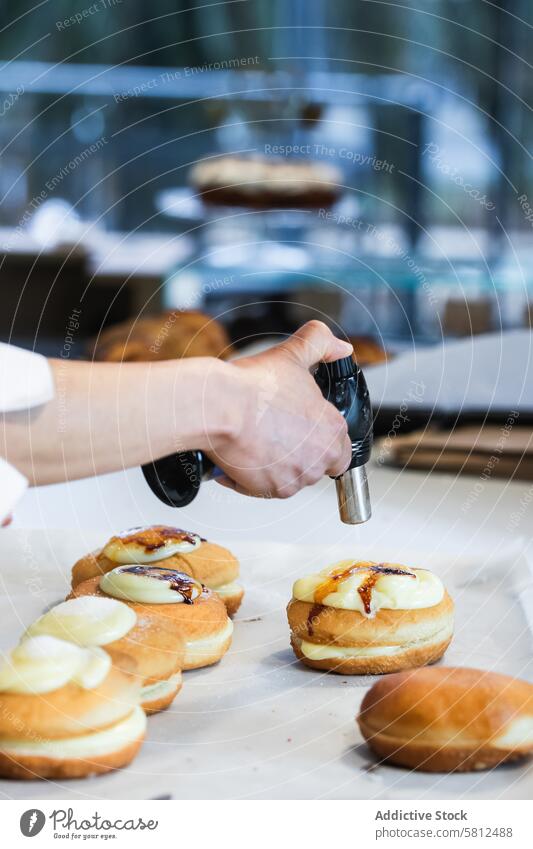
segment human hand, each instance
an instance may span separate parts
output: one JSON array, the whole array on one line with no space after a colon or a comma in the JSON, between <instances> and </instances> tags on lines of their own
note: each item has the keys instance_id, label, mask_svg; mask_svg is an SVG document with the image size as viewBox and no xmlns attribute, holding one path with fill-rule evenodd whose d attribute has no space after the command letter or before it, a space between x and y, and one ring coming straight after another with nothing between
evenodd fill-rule
<instances>
[{"instance_id":1,"label":"human hand","mask_svg":"<svg viewBox=\"0 0 533 849\"><path fill-rule=\"evenodd\" d=\"M263 497L285 498L318 481L323 475L340 476L351 462L351 444L345 420L332 404L324 399L310 371L320 361L333 361L351 354L352 346L334 336L326 325L318 321L310 321L284 342L264 353L227 364L226 383L215 403L230 404L235 411L234 426L230 431L211 439L206 453L226 474L218 482L241 493Z\"/></svg>"}]
</instances>

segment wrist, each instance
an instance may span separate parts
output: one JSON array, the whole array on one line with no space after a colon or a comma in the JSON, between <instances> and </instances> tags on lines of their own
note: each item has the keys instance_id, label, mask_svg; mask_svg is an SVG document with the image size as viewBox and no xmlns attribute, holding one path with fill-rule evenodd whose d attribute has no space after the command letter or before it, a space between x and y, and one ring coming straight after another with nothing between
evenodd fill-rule
<instances>
[{"instance_id":1,"label":"wrist","mask_svg":"<svg viewBox=\"0 0 533 849\"><path fill-rule=\"evenodd\" d=\"M216 451L220 446L234 441L242 429L243 417L248 398L239 370L233 364L212 358L205 372L204 388L201 402L202 414L202 426L201 442L197 445L202 451Z\"/></svg>"},{"instance_id":2,"label":"wrist","mask_svg":"<svg viewBox=\"0 0 533 849\"><path fill-rule=\"evenodd\" d=\"M165 454L193 450L212 451L234 439L241 426L243 405L246 399L235 367L216 358L202 357L173 361L157 364L158 384L165 394L167 414L154 427L165 428L169 442Z\"/></svg>"}]
</instances>

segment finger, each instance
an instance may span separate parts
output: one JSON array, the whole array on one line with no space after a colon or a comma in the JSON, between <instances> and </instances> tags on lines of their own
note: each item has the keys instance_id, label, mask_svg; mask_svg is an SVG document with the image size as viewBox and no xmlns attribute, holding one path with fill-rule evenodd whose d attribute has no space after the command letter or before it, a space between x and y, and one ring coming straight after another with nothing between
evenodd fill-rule
<instances>
[{"instance_id":1,"label":"finger","mask_svg":"<svg viewBox=\"0 0 533 849\"><path fill-rule=\"evenodd\" d=\"M328 362L350 355L353 351L353 346L349 343L335 337L327 325L322 322L314 320L305 324L294 333L282 346L293 354L303 367L309 368L321 361Z\"/></svg>"},{"instance_id":2,"label":"finger","mask_svg":"<svg viewBox=\"0 0 533 849\"><path fill-rule=\"evenodd\" d=\"M225 475L221 475L212 479L219 485L229 489L236 490L236 483L232 479Z\"/></svg>"},{"instance_id":3,"label":"finger","mask_svg":"<svg viewBox=\"0 0 533 849\"><path fill-rule=\"evenodd\" d=\"M348 434L344 434L339 445L338 455L330 464L326 473L332 477L336 477L344 473L350 465L352 458L352 446L350 438Z\"/></svg>"},{"instance_id":4,"label":"finger","mask_svg":"<svg viewBox=\"0 0 533 849\"><path fill-rule=\"evenodd\" d=\"M255 492L239 484L227 476L223 475L214 479L216 483L237 493L248 497L261 498L269 498L273 496L269 493L256 491Z\"/></svg>"},{"instance_id":5,"label":"finger","mask_svg":"<svg viewBox=\"0 0 533 849\"><path fill-rule=\"evenodd\" d=\"M305 473L299 478L302 484L302 488L312 486L314 485L324 477L324 470L322 466L315 465L306 469Z\"/></svg>"}]
</instances>

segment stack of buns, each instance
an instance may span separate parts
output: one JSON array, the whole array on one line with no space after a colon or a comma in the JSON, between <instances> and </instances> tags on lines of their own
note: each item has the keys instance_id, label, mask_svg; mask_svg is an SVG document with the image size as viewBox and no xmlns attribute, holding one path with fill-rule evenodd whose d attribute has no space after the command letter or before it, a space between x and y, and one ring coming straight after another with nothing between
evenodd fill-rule
<instances>
[{"instance_id":1,"label":"stack of buns","mask_svg":"<svg viewBox=\"0 0 533 849\"><path fill-rule=\"evenodd\" d=\"M231 642L233 627L223 602L217 595L190 576L177 570L157 565L126 565L116 567L102 576L89 579L77 585L71 594L78 599L88 596L120 599L142 619L156 621L161 633L169 632L171 644L185 639L182 668L186 670L207 666L217 662L226 652Z\"/></svg>"},{"instance_id":2,"label":"stack of buns","mask_svg":"<svg viewBox=\"0 0 533 849\"><path fill-rule=\"evenodd\" d=\"M0 775L10 778L76 778L101 773L127 765L134 757L143 741L146 727L146 715L139 705L140 687L133 658L128 655L121 656L118 664L112 662L110 655L100 648L87 649L49 635L29 637L8 653L0 667Z\"/></svg>"},{"instance_id":3,"label":"stack of buns","mask_svg":"<svg viewBox=\"0 0 533 849\"><path fill-rule=\"evenodd\" d=\"M102 594L78 596L55 606L36 620L27 630L27 636L47 635L70 641L84 647L101 646L109 654L115 665L120 665L122 657L126 655L134 658L136 662L134 674L139 680L141 705L147 713L153 713L169 706L181 688L182 682L181 672L184 667L185 641L182 633L165 617L159 616L149 608L131 605Z\"/></svg>"},{"instance_id":4,"label":"stack of buns","mask_svg":"<svg viewBox=\"0 0 533 849\"><path fill-rule=\"evenodd\" d=\"M96 576L100 576L120 565L129 564L155 565L184 572L215 592L223 600L229 615L234 615L240 606L245 591L238 582L239 572L239 562L228 549L202 538L196 534L161 524L135 528L113 537L100 549L86 555L76 562L72 570L72 588Z\"/></svg>"},{"instance_id":5,"label":"stack of buns","mask_svg":"<svg viewBox=\"0 0 533 849\"><path fill-rule=\"evenodd\" d=\"M244 590L232 580L238 575L238 562L228 550L202 540L197 534L158 525L130 530L111 538L102 550L79 560L73 568L73 589L67 600L51 608L28 626L18 646L7 652L0 664L0 775L10 778L79 778L123 767L133 759L144 739L147 715L167 709L182 687L182 671L208 666L220 660L231 644L233 625L227 611L238 609ZM206 587L194 574L209 575L221 594Z\"/></svg>"}]
</instances>

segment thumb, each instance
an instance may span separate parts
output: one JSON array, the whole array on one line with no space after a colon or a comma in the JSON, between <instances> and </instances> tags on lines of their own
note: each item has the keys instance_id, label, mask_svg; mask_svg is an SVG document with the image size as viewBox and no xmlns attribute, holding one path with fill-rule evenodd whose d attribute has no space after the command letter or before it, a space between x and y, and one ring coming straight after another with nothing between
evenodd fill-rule
<instances>
[{"instance_id":1,"label":"thumb","mask_svg":"<svg viewBox=\"0 0 533 849\"><path fill-rule=\"evenodd\" d=\"M320 362L330 362L350 355L353 351L353 346L349 343L335 337L327 325L320 321L312 320L303 325L281 346L291 353L303 367L310 368Z\"/></svg>"}]
</instances>

